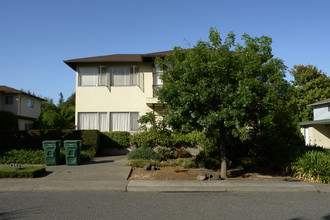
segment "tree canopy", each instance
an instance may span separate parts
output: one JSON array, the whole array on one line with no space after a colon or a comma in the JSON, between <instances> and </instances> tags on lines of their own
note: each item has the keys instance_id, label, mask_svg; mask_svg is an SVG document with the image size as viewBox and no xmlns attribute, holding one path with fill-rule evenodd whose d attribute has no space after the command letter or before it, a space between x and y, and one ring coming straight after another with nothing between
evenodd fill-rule
<instances>
[{"instance_id":1,"label":"tree canopy","mask_svg":"<svg viewBox=\"0 0 330 220\"><path fill-rule=\"evenodd\" d=\"M308 104L311 104L325 99L330 98L330 78L323 72L316 67L312 65L306 65L308 66L300 65L296 65L290 71L291 75L295 78L292 83L295 88L295 94L292 100L292 107L295 112L297 116L299 121L309 121L313 120L313 107L307 107Z\"/></svg>"},{"instance_id":2,"label":"tree canopy","mask_svg":"<svg viewBox=\"0 0 330 220\"><path fill-rule=\"evenodd\" d=\"M47 101L42 102L41 107L41 113L37 121L38 127L38 128L45 129L61 129L72 128L74 127L75 113L75 93L73 93L65 102L64 100L62 92L61 92L59 96L59 104L55 105L52 99L46 98L44 99Z\"/></svg>"},{"instance_id":3,"label":"tree canopy","mask_svg":"<svg viewBox=\"0 0 330 220\"><path fill-rule=\"evenodd\" d=\"M205 131L208 137L214 141L214 147L221 149L221 176L226 177L227 161L226 151L236 139L242 142L254 139L261 134L272 133L268 130L276 131L279 125L292 128L294 123L291 119L286 107L291 92L289 83L284 78L286 68L282 60L273 57L271 45L272 39L265 36L253 38L246 34L242 36L243 45L237 44L234 33L229 33L224 41L220 38L220 34L215 28L210 29L209 41L198 41L196 45L188 49L184 49L180 47L175 47L171 55L163 59L158 59L157 63L166 69L162 77L164 85L158 92L159 101L165 103L168 112L167 119L168 123L176 131L187 132L196 129Z\"/></svg>"}]
</instances>

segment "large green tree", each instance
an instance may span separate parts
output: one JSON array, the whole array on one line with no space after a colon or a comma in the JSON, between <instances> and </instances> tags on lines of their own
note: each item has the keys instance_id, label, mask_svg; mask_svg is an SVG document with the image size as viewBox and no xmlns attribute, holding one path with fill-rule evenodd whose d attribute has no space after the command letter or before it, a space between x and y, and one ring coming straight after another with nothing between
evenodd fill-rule
<instances>
[{"instance_id":1,"label":"large green tree","mask_svg":"<svg viewBox=\"0 0 330 220\"><path fill-rule=\"evenodd\" d=\"M38 128L45 129L61 129L72 128L74 127L75 115L75 93L74 93L65 101L63 101L63 95L64 94L60 93L59 98L59 104L55 105L52 99L46 98L44 99L47 100L43 102L41 106L41 113L37 121L38 123Z\"/></svg>"},{"instance_id":2,"label":"large green tree","mask_svg":"<svg viewBox=\"0 0 330 220\"><path fill-rule=\"evenodd\" d=\"M271 45L272 39L265 36L253 38L246 34L242 36L243 45L236 43L234 34L230 32L223 42L219 33L216 29L211 28L208 42L200 41L193 48L185 49L176 46L171 54L163 60L158 59L157 63L166 69L162 77L164 85L159 91L159 100L165 103L168 111L167 120L175 131L186 132L196 129L205 131L215 148L221 149L221 177L227 177L227 151L236 140L247 141L267 133L277 132L278 126L292 127L293 123L286 105L289 98L290 86L284 78L286 68L281 59L273 58Z\"/></svg>"},{"instance_id":3,"label":"large green tree","mask_svg":"<svg viewBox=\"0 0 330 220\"><path fill-rule=\"evenodd\" d=\"M330 79L323 71L319 70L316 66L310 65L304 66L306 65L296 65L289 71L294 78L292 83L295 88L295 94L292 100L292 109L295 111L299 121L308 121L313 120L313 108L306 105L308 105L325 99L330 98Z\"/></svg>"}]
</instances>

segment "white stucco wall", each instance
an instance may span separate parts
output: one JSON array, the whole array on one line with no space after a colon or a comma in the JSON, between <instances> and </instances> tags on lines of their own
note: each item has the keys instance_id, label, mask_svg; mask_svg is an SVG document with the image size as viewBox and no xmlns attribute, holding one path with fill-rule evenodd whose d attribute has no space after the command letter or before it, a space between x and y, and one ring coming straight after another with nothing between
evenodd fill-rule
<instances>
[{"instance_id":1,"label":"white stucco wall","mask_svg":"<svg viewBox=\"0 0 330 220\"><path fill-rule=\"evenodd\" d=\"M118 63L116 64L108 64L110 65L101 64L104 66L132 66L134 65L139 67L140 72L142 72L144 76L144 90L137 86L111 86L109 90L107 86L78 86L78 72L76 72L76 120L75 124L78 125L78 113L81 112L139 112L140 116L145 114L147 112L152 110L146 103L147 98L153 97L153 87L152 89L153 82L152 63ZM94 64L93 66L98 66Z\"/></svg>"}]
</instances>

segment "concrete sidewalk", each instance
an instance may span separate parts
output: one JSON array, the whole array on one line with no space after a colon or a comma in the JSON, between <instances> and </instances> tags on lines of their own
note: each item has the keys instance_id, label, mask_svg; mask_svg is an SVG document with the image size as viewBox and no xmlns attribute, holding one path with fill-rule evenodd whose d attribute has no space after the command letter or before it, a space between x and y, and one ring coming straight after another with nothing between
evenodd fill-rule
<instances>
[{"instance_id":1,"label":"concrete sidewalk","mask_svg":"<svg viewBox=\"0 0 330 220\"><path fill-rule=\"evenodd\" d=\"M42 177L31 179L0 179L0 192L3 191L103 191L134 192L319 192L330 193L330 184L317 184L298 181L294 182L274 181L236 181L232 180L206 181L189 180L185 181L180 181L169 180L165 181L149 180L127 180L131 171L131 167L125 166L127 160L126 155L120 156L98 157L87 163L76 166L58 165L60 166L46 166L47 174Z\"/></svg>"},{"instance_id":2,"label":"concrete sidewalk","mask_svg":"<svg viewBox=\"0 0 330 220\"><path fill-rule=\"evenodd\" d=\"M65 165L51 166L46 167L47 174L42 177L30 179L0 179L0 191L126 191L126 187L128 182L127 179L131 171L131 167L125 166L126 160L126 156L120 156L98 157L86 163L76 166L69 166Z\"/></svg>"}]
</instances>

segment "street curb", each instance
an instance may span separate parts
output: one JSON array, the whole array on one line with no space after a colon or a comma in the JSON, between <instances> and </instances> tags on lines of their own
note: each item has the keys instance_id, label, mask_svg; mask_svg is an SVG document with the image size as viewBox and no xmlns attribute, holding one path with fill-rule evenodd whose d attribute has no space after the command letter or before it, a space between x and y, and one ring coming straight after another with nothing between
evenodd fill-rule
<instances>
[{"instance_id":1,"label":"street curb","mask_svg":"<svg viewBox=\"0 0 330 220\"><path fill-rule=\"evenodd\" d=\"M319 192L321 191L314 186L305 182L291 182L269 181L225 181L227 180L219 181L196 181L192 180L188 181L179 181L169 180L165 181L149 180L129 180L127 187L127 192L157 192L161 193L164 192Z\"/></svg>"}]
</instances>

